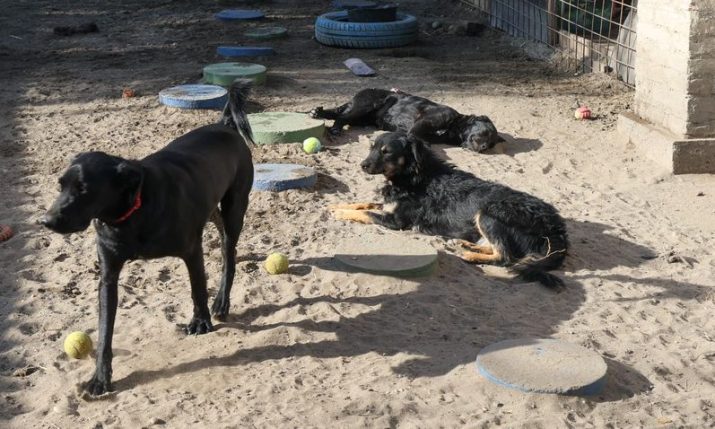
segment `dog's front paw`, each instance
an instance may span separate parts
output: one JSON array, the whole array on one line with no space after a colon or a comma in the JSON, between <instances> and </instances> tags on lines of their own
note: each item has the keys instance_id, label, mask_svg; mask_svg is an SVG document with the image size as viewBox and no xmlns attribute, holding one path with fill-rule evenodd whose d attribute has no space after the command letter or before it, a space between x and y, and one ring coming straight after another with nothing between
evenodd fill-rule
<instances>
[{"instance_id":1,"label":"dog's front paw","mask_svg":"<svg viewBox=\"0 0 715 429\"><path fill-rule=\"evenodd\" d=\"M379 210L383 208L383 204L375 203L348 203L346 204L331 204L327 206L328 210L334 211L342 209L347 210Z\"/></svg>"},{"instance_id":2,"label":"dog's front paw","mask_svg":"<svg viewBox=\"0 0 715 429\"><path fill-rule=\"evenodd\" d=\"M191 321L186 328L186 333L189 335L200 335L208 333L213 331L212 321L195 317Z\"/></svg>"},{"instance_id":3,"label":"dog's front paw","mask_svg":"<svg viewBox=\"0 0 715 429\"><path fill-rule=\"evenodd\" d=\"M369 224L374 223L372 216L373 212L365 210L339 209L333 211L334 218L338 220L348 221L361 223L365 224Z\"/></svg>"},{"instance_id":4,"label":"dog's front paw","mask_svg":"<svg viewBox=\"0 0 715 429\"><path fill-rule=\"evenodd\" d=\"M309 116L314 119L323 119L322 115L324 110L322 106L320 106L313 109L309 112Z\"/></svg>"},{"instance_id":5,"label":"dog's front paw","mask_svg":"<svg viewBox=\"0 0 715 429\"><path fill-rule=\"evenodd\" d=\"M219 293L216 297L213 303L211 311L212 314L217 320L224 321L228 315L230 307L230 300L227 298L223 298Z\"/></svg>"},{"instance_id":6,"label":"dog's front paw","mask_svg":"<svg viewBox=\"0 0 715 429\"><path fill-rule=\"evenodd\" d=\"M336 209L332 209L333 217L337 220L343 220L347 221L351 220L351 214L352 210L343 209L335 208Z\"/></svg>"},{"instance_id":7,"label":"dog's front paw","mask_svg":"<svg viewBox=\"0 0 715 429\"><path fill-rule=\"evenodd\" d=\"M103 380L96 374L89 381L82 386L83 395L90 399L96 399L112 391L111 381L107 380Z\"/></svg>"},{"instance_id":8,"label":"dog's front paw","mask_svg":"<svg viewBox=\"0 0 715 429\"><path fill-rule=\"evenodd\" d=\"M328 133L332 136L340 136L342 133L342 128L333 127L329 127L331 128L328 128Z\"/></svg>"}]
</instances>

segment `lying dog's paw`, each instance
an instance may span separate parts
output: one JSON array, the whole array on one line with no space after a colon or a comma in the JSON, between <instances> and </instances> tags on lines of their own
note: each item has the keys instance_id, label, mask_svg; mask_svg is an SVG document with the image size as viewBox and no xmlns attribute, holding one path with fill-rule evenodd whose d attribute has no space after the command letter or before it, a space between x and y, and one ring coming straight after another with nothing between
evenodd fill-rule
<instances>
[{"instance_id":1,"label":"lying dog's paw","mask_svg":"<svg viewBox=\"0 0 715 429\"><path fill-rule=\"evenodd\" d=\"M312 118L317 119L322 119L323 108L324 107L320 106L313 109L309 112L309 116Z\"/></svg>"},{"instance_id":2,"label":"lying dog's paw","mask_svg":"<svg viewBox=\"0 0 715 429\"><path fill-rule=\"evenodd\" d=\"M344 204L331 204L327 206L328 210L334 211L335 210L379 210L383 208L383 204L377 203L348 203Z\"/></svg>"},{"instance_id":3,"label":"lying dog's paw","mask_svg":"<svg viewBox=\"0 0 715 429\"><path fill-rule=\"evenodd\" d=\"M328 133L332 136L338 136L342 134L342 130L341 128L331 127L328 129Z\"/></svg>"},{"instance_id":4,"label":"lying dog's paw","mask_svg":"<svg viewBox=\"0 0 715 429\"><path fill-rule=\"evenodd\" d=\"M369 224L374 223L372 216L373 212L369 210L340 209L338 209L333 211L334 219L340 220L356 222L365 224Z\"/></svg>"},{"instance_id":5,"label":"lying dog's paw","mask_svg":"<svg viewBox=\"0 0 715 429\"><path fill-rule=\"evenodd\" d=\"M89 381L82 386L82 392L83 396L87 399L96 399L102 396L107 394L112 391L112 387L109 381L100 380L96 374Z\"/></svg>"},{"instance_id":6,"label":"lying dog's paw","mask_svg":"<svg viewBox=\"0 0 715 429\"><path fill-rule=\"evenodd\" d=\"M227 298L223 298L219 293L216 297L213 303L211 311L212 314L217 320L224 321L228 315L230 307L230 300Z\"/></svg>"},{"instance_id":7,"label":"lying dog's paw","mask_svg":"<svg viewBox=\"0 0 715 429\"><path fill-rule=\"evenodd\" d=\"M332 210L333 214L333 217L337 220L347 220L347 221L351 220L350 214L351 210L341 209L337 208Z\"/></svg>"},{"instance_id":8,"label":"lying dog's paw","mask_svg":"<svg viewBox=\"0 0 715 429\"><path fill-rule=\"evenodd\" d=\"M189 335L200 335L208 333L214 330L211 321L195 317L191 321L186 328L186 333Z\"/></svg>"}]
</instances>

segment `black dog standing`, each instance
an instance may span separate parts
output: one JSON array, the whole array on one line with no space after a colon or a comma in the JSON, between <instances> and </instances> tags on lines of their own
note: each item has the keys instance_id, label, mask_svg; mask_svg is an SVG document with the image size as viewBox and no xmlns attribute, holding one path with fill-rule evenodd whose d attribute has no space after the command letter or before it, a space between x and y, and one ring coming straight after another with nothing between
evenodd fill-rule
<instances>
[{"instance_id":1,"label":"black dog standing","mask_svg":"<svg viewBox=\"0 0 715 429\"><path fill-rule=\"evenodd\" d=\"M188 269L194 307L193 316L186 329L188 334L202 334L212 331L202 247L202 231L209 218L216 223L222 233L222 248L224 263L220 288L212 306L212 314L220 319L227 315L230 305L230 294L235 272L236 245L242 228L253 180L252 155L245 141L253 143L251 130L244 112L248 84L238 81L232 85L222 124L201 127L178 138L159 151L141 160L127 160L100 152L89 152L78 155L59 180L61 193L40 223L59 233L65 234L86 230L93 219L97 235L98 255L101 271L99 290L99 329L95 375L83 388L89 395L98 396L111 390L112 339L118 298L118 277L125 262L136 259L150 259L170 256L182 258Z\"/></svg>"},{"instance_id":2,"label":"black dog standing","mask_svg":"<svg viewBox=\"0 0 715 429\"><path fill-rule=\"evenodd\" d=\"M499 135L492 121L486 116L463 115L450 107L433 102L427 99L402 92L377 89L365 89L358 92L348 103L332 109L315 108L310 112L312 117L322 119L335 120L333 126L329 129L332 134L340 133L344 125L376 126L382 130L393 131L402 131L427 144L443 144L462 147L479 152L483 152L494 147L496 143L504 141Z\"/></svg>"}]
</instances>

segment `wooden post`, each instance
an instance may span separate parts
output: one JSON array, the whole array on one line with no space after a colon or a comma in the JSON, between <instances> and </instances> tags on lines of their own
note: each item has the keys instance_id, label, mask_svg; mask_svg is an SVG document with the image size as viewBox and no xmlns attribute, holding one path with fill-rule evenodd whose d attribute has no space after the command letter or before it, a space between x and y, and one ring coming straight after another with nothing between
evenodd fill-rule
<instances>
[{"instance_id":1,"label":"wooden post","mask_svg":"<svg viewBox=\"0 0 715 429\"><path fill-rule=\"evenodd\" d=\"M559 34L558 21L559 23L557 5L562 0L548 0L548 42L549 46L556 47L559 43Z\"/></svg>"}]
</instances>

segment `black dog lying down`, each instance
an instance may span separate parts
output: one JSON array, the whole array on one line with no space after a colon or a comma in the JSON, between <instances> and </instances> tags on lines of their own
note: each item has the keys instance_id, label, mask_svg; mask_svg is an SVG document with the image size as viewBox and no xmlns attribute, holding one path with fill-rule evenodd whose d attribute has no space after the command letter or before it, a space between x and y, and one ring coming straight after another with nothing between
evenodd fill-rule
<instances>
[{"instance_id":1,"label":"black dog lying down","mask_svg":"<svg viewBox=\"0 0 715 429\"><path fill-rule=\"evenodd\" d=\"M392 131L403 131L427 144L443 144L462 147L479 152L484 152L503 140L499 135L492 121L486 116L464 115L447 106L435 103L427 99L402 92L377 89L365 89L358 92L350 102L333 109L324 109L318 106L310 112L312 117L322 119L335 120L334 125L328 130L333 134L340 133L344 125L373 125L383 130Z\"/></svg>"},{"instance_id":2,"label":"black dog lying down","mask_svg":"<svg viewBox=\"0 0 715 429\"><path fill-rule=\"evenodd\" d=\"M384 212L382 204L352 204L331 206L337 219L377 224L396 230L415 228L424 233L456 238L466 250L461 257L469 262L505 265L526 281L537 281L548 287L559 289L563 287L563 280L546 272L560 267L565 257L568 246L567 233L563 220L553 206L535 197L492 182L482 180L467 172L461 171L439 159L426 146L403 133L387 133L378 138L360 167L369 174L383 174L389 182L382 190L386 204ZM389 211L387 205L393 206Z\"/></svg>"},{"instance_id":3,"label":"black dog lying down","mask_svg":"<svg viewBox=\"0 0 715 429\"><path fill-rule=\"evenodd\" d=\"M226 317L230 306L230 294L235 272L236 245L242 228L253 179L253 168L251 152L245 142L252 142L252 133L244 112L244 105L248 87L244 82L237 82L231 87L229 105L221 122L236 125L235 129L222 124L204 126L176 139L161 150L141 160L127 160L100 152L89 152L78 155L59 180L61 193L40 223L54 231L65 234L86 230L93 219L97 234L98 254L101 269L98 343L95 374L83 389L91 396L101 395L111 390L112 337L118 297L117 284L120 271L126 261L171 256L182 258L188 269L194 306L192 318L186 329L188 334L202 334L212 331L202 247L202 231L210 215L222 234L224 263L220 288L212 306L212 314L218 318Z\"/></svg>"}]
</instances>

